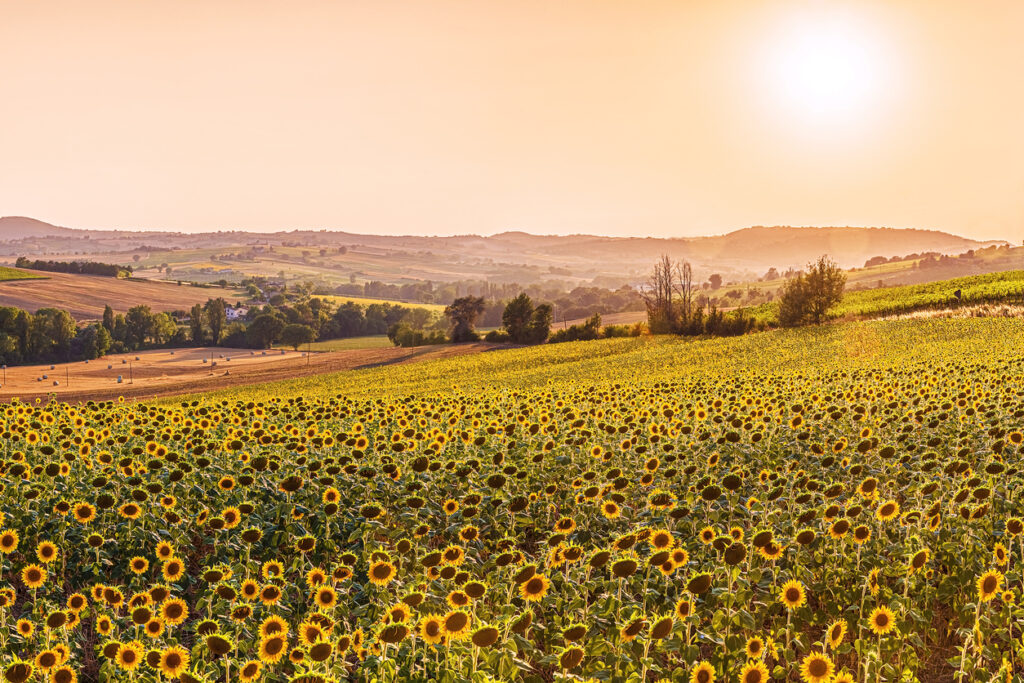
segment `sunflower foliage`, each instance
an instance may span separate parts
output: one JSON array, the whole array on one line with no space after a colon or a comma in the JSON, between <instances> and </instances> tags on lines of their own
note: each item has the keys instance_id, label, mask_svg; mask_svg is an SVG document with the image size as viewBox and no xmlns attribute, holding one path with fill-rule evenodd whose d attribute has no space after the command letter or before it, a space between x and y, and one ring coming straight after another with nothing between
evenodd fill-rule
<instances>
[{"instance_id":1,"label":"sunflower foliage","mask_svg":"<svg viewBox=\"0 0 1024 683\"><path fill-rule=\"evenodd\" d=\"M700 354L699 342L615 340L593 347L604 360L537 384L511 368L500 385L415 389L407 368L348 375L376 381L360 395L328 383L300 393L261 389L157 403L11 404L0 406L0 658L0 672L6 681L199 681L550 680L843 683L849 681L1017 680L1024 660L1022 473L1024 369L1016 351L1018 323L967 320L942 333L934 323L863 325L890 354L824 354L851 330L761 334L761 356L709 354L701 363L679 364L680 354ZM506 362L569 363L585 346L511 352ZM487 359L453 361L423 372L453 376ZM749 338L715 345L715 349L749 350ZM990 342L984 347L962 343L964 329ZM814 364L789 362L816 353Z\"/></svg>"}]
</instances>

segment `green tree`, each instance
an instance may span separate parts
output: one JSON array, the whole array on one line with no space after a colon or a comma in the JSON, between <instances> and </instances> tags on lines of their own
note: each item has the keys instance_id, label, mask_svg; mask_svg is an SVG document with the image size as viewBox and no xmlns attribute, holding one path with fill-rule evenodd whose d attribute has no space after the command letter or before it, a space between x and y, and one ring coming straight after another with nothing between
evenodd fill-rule
<instances>
[{"instance_id":1,"label":"green tree","mask_svg":"<svg viewBox=\"0 0 1024 683\"><path fill-rule=\"evenodd\" d=\"M483 297L475 297L471 295L455 299L445 310L444 314L449 320L453 327L451 338L454 343L474 341L480 339L475 329L475 324L478 317L485 309L485 303Z\"/></svg>"},{"instance_id":2,"label":"green tree","mask_svg":"<svg viewBox=\"0 0 1024 683\"><path fill-rule=\"evenodd\" d=\"M545 303L537 306L534 310L528 328L528 343L539 344L544 342L548 339L553 319L553 311L551 305Z\"/></svg>"},{"instance_id":3,"label":"green tree","mask_svg":"<svg viewBox=\"0 0 1024 683\"><path fill-rule=\"evenodd\" d=\"M788 327L806 324L819 324L826 319L829 309L841 301L846 280L846 276L834 261L823 255L815 263L809 264L808 270L787 281L780 298L779 319L780 324Z\"/></svg>"},{"instance_id":4,"label":"green tree","mask_svg":"<svg viewBox=\"0 0 1024 683\"><path fill-rule=\"evenodd\" d=\"M104 309L102 321L102 326L109 332L114 332L115 316L113 309L107 304Z\"/></svg>"},{"instance_id":5,"label":"green tree","mask_svg":"<svg viewBox=\"0 0 1024 683\"><path fill-rule=\"evenodd\" d=\"M509 336L510 340L515 343L529 343L530 325L534 311L533 303L530 297L524 292L512 299L506 304L502 316L502 323Z\"/></svg>"},{"instance_id":6,"label":"green tree","mask_svg":"<svg viewBox=\"0 0 1024 683\"><path fill-rule=\"evenodd\" d=\"M221 336L227 321L226 312L226 305L223 298L208 299L204 307L206 322L210 330L213 344L216 345L220 343Z\"/></svg>"},{"instance_id":7,"label":"green tree","mask_svg":"<svg viewBox=\"0 0 1024 683\"><path fill-rule=\"evenodd\" d=\"M314 336L314 332L312 328L306 325L293 323L287 325L281 330L279 339L284 344L290 346L297 351L300 345L313 341Z\"/></svg>"},{"instance_id":8,"label":"green tree","mask_svg":"<svg viewBox=\"0 0 1024 683\"><path fill-rule=\"evenodd\" d=\"M250 346L257 348L269 348L280 336L285 327L285 323L277 316L269 313L265 313L256 317L250 324L246 332L246 335Z\"/></svg>"},{"instance_id":9,"label":"green tree","mask_svg":"<svg viewBox=\"0 0 1024 683\"><path fill-rule=\"evenodd\" d=\"M138 349L142 347L147 339L153 335L153 313L148 305L138 305L129 309L125 317L126 332L125 337L125 343L132 349Z\"/></svg>"},{"instance_id":10,"label":"green tree","mask_svg":"<svg viewBox=\"0 0 1024 683\"><path fill-rule=\"evenodd\" d=\"M190 310L190 316L189 325L192 341L198 345L203 345L205 337L203 321L204 317L203 308L200 304L195 303Z\"/></svg>"}]
</instances>

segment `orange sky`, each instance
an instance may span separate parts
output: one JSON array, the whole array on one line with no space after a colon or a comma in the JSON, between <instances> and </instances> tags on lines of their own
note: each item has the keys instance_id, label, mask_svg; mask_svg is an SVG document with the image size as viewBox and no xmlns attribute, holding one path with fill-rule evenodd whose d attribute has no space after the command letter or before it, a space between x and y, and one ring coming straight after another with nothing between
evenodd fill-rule
<instances>
[{"instance_id":1,"label":"orange sky","mask_svg":"<svg viewBox=\"0 0 1024 683\"><path fill-rule=\"evenodd\" d=\"M456 234L525 230L530 232L670 236L719 233L751 225L881 225L940 229L980 238L1024 239L1024 2L909 0L830 2L588 0L236 1L200 0L0 1L0 215L27 215L73 227L199 230L325 228L377 233Z\"/></svg>"}]
</instances>

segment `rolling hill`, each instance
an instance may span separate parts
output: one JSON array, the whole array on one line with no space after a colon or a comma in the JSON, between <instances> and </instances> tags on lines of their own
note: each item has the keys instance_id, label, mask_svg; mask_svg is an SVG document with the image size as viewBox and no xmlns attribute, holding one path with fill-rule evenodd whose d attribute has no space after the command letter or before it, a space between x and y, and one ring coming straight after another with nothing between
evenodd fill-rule
<instances>
[{"instance_id":1,"label":"rolling hill","mask_svg":"<svg viewBox=\"0 0 1024 683\"><path fill-rule=\"evenodd\" d=\"M589 235L535 235L523 232L437 237L371 235L340 231L308 230L268 233L233 231L187 234L168 232L93 230L73 230L23 218L4 218L0 220L0 260L46 253L48 258L87 259L135 265L141 276L161 278L158 266L171 266L178 279L212 281L223 278L236 282L248 275L284 276L288 279L314 279L337 283L376 280L390 282L484 280L488 282L530 284L556 280L570 285L594 283L612 287L644 280L656 258L662 254L690 261L698 279L717 272L734 281L758 278L771 268L801 267L822 254L829 254L845 267L857 267L873 256L889 257L926 252L957 254L993 244L938 231L888 228L755 226L715 236L680 238L624 238Z\"/></svg>"}]
</instances>

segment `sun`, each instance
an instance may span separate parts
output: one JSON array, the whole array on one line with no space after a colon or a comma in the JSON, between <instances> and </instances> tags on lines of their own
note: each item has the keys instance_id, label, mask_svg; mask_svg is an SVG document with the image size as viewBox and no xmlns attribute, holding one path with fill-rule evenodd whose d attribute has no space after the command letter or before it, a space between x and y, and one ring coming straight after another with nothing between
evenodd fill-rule
<instances>
[{"instance_id":1,"label":"sun","mask_svg":"<svg viewBox=\"0 0 1024 683\"><path fill-rule=\"evenodd\" d=\"M885 97L892 66L886 45L877 27L873 26L862 17L852 17L847 13L832 15L809 13L789 17L771 36L762 56L765 60L762 73L771 98L787 117L797 119L804 123L826 125L860 121L873 116Z\"/></svg>"}]
</instances>

